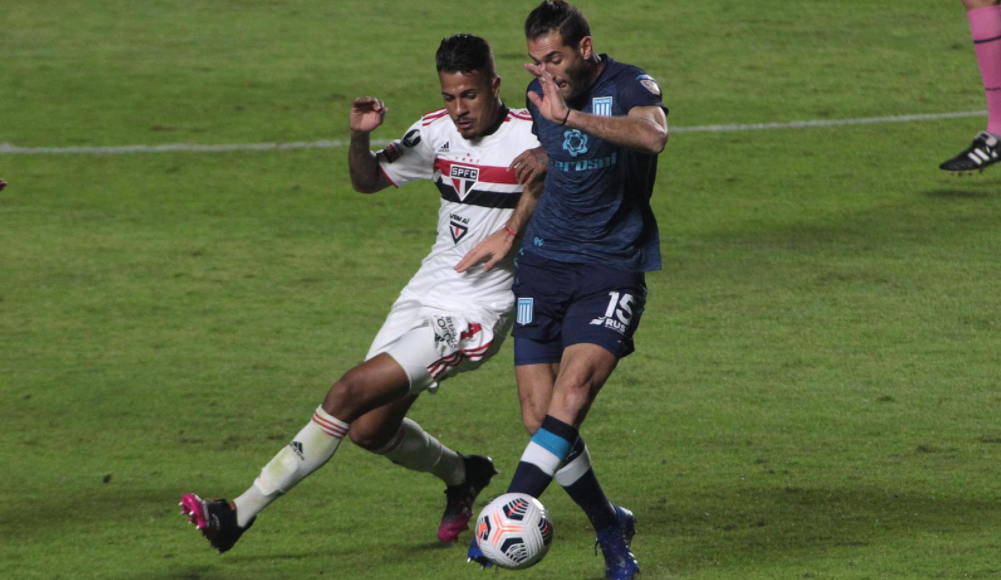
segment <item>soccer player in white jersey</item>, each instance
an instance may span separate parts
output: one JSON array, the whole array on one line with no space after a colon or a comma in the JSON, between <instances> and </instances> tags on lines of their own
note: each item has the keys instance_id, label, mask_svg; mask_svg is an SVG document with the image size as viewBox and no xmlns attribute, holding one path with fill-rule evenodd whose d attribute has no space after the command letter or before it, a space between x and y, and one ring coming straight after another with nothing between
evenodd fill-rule
<instances>
[{"instance_id":1,"label":"soccer player in white jersey","mask_svg":"<svg viewBox=\"0 0 1001 580\"><path fill-rule=\"evenodd\" d=\"M350 116L352 135L348 164L354 189L367 194L425 178L434 182L441 194L437 239L423 264L398 297L364 361L345 373L333 386L306 426L267 464L247 491L231 502L224 499L203 500L193 493L182 496L182 511L220 553L230 549L255 520L258 513L331 458L346 434L357 444L411 470L431 473L446 482L447 507L437 534L442 541L454 541L468 526L473 502L495 473L490 457L459 454L441 444L405 415L422 390L434 392L446 377L475 368L497 351L508 329L512 302L513 262L501 260L496 266L460 273L453 268L472 247L499 230L515 237L531 210L514 212L524 188L527 198L539 194L544 167L525 151L538 147L527 111L507 109L500 98L500 78L496 75L492 52L485 40L468 34L444 38L437 52L437 66L445 108L429 113L410 127L403 137L377 153L371 151L369 134L382 124L387 109L381 100L368 97L354 100Z\"/></svg>"}]
</instances>

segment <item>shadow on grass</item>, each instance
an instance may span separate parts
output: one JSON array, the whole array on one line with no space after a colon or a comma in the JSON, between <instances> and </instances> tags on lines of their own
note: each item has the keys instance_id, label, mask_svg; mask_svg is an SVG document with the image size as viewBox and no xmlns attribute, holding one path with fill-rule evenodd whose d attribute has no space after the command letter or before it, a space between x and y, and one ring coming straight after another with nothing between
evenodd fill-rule
<instances>
[{"instance_id":1,"label":"shadow on grass","mask_svg":"<svg viewBox=\"0 0 1001 580\"><path fill-rule=\"evenodd\" d=\"M161 576L156 577L173 580L200 580L206 578L212 578L218 573L214 568L206 566L197 566L187 565L180 568L174 569Z\"/></svg>"},{"instance_id":2,"label":"shadow on grass","mask_svg":"<svg viewBox=\"0 0 1001 580\"><path fill-rule=\"evenodd\" d=\"M1001 504L993 500L905 493L864 487L836 489L786 487L763 489L741 489L699 504L696 509L690 501L676 509L664 505L652 506L640 512L641 533L669 539L670 551L659 560L646 555L649 572L682 574L708 568L737 568L750 562L802 562L808 554L854 548L863 551L871 547L878 551L917 534L980 533L989 536L1001 532ZM643 562L642 536L637 553Z\"/></svg>"},{"instance_id":3,"label":"shadow on grass","mask_svg":"<svg viewBox=\"0 0 1001 580\"><path fill-rule=\"evenodd\" d=\"M460 551L464 554L470 538L468 535L463 535L457 542L445 543L439 541L414 544L402 545L397 546L400 554L406 554L411 553L415 554L419 553L435 551L456 550L457 555Z\"/></svg>"},{"instance_id":4,"label":"shadow on grass","mask_svg":"<svg viewBox=\"0 0 1001 580\"><path fill-rule=\"evenodd\" d=\"M923 194L929 197L949 199L949 198L968 199L972 199L987 198L998 193L1001 188L1001 184L990 186L985 184L976 189L946 188L923 191Z\"/></svg>"},{"instance_id":5,"label":"shadow on grass","mask_svg":"<svg viewBox=\"0 0 1001 580\"><path fill-rule=\"evenodd\" d=\"M963 489L952 490L951 495L887 489L859 482L830 487L751 486L732 489L707 487L700 492L683 493L666 502L657 501L658 493L630 503L640 521L635 548L646 578L683 577L706 570L739 569L756 563L801 566L802 562L829 554L870 553L874 558L920 534L952 535L977 534L996 538L1001 532L1001 505L995 497L962 497ZM182 519L171 512L169 520L151 524L160 531L135 538L133 556L142 568L123 578L171 580L200 580L206 578L274 577L295 568L302 577L316 577L333 563L349 577L374 578L382 572L399 576L407 566L442 567L441 577L457 577L466 567L464 555L468 531L458 543L446 544L402 534L384 537L361 550L358 541L340 542L333 530L320 538L316 535L330 528L311 521L269 538L267 534L246 549L207 560L210 550ZM601 578L601 558L590 553L591 532L583 521L566 527L560 541L566 542L562 557L573 559L567 564L586 570L584 578ZM161 501L144 494L130 496L116 493L116 503L98 501L112 519L144 517L160 512ZM19 514L36 522L38 513L66 515L57 527L83 532L94 524L79 523L79 511L68 506L68 500L51 498L32 504L37 512ZM281 545L261 548L281 535Z\"/></svg>"}]
</instances>

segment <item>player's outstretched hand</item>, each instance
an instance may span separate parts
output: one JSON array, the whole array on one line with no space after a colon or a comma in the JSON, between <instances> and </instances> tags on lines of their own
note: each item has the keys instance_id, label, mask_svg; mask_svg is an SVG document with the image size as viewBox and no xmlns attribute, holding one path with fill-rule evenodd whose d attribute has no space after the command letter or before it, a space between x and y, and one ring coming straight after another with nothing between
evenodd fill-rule
<instances>
[{"instance_id":1,"label":"player's outstretched hand","mask_svg":"<svg viewBox=\"0 0 1001 580\"><path fill-rule=\"evenodd\" d=\"M503 228L479 243L468 253L462 259L455 267L456 272L464 272L479 264L483 263L483 271L487 272L494 268L498 262L508 255L514 243L514 236Z\"/></svg>"},{"instance_id":2,"label":"player's outstretched hand","mask_svg":"<svg viewBox=\"0 0 1001 580\"><path fill-rule=\"evenodd\" d=\"M384 116L388 110L382 101L378 99L370 97L364 97L353 100L350 116L350 128L353 132L368 133L372 132L383 123Z\"/></svg>"},{"instance_id":3,"label":"player's outstretched hand","mask_svg":"<svg viewBox=\"0 0 1001 580\"><path fill-rule=\"evenodd\" d=\"M522 184L526 184L544 178L548 165L548 157L543 147L540 146L534 149L526 150L513 160L508 169L515 171L517 181Z\"/></svg>"},{"instance_id":4,"label":"player's outstretched hand","mask_svg":"<svg viewBox=\"0 0 1001 580\"><path fill-rule=\"evenodd\" d=\"M1 178L0 179L0 191L2 191L8 184L6 181Z\"/></svg>"},{"instance_id":5,"label":"player's outstretched hand","mask_svg":"<svg viewBox=\"0 0 1001 580\"><path fill-rule=\"evenodd\" d=\"M551 74L540 66L533 63L525 63L524 67L529 72L537 77L540 82L543 93L542 98L532 90L528 92L527 97L539 110L543 117L552 122L563 124L567 117L569 110Z\"/></svg>"}]
</instances>

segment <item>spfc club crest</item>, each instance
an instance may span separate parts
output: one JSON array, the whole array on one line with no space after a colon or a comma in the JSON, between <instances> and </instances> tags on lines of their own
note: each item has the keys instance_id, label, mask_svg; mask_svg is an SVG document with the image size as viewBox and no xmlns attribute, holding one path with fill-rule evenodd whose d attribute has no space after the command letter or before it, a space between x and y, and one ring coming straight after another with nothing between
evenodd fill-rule
<instances>
[{"instance_id":1,"label":"spfc club crest","mask_svg":"<svg viewBox=\"0 0 1001 580\"><path fill-rule=\"evenodd\" d=\"M456 193L460 200L464 199L468 192L472 190L473 186L477 183L479 174L479 168L454 164L451 167L449 176L455 189Z\"/></svg>"}]
</instances>

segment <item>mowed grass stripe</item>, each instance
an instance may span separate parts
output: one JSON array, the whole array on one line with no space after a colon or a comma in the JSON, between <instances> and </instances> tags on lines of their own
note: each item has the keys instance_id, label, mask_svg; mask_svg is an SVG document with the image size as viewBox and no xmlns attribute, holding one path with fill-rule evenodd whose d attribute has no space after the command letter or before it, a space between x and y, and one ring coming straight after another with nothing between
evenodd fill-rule
<instances>
[{"instance_id":1,"label":"mowed grass stripe","mask_svg":"<svg viewBox=\"0 0 1001 580\"><path fill-rule=\"evenodd\" d=\"M340 140L321 140L310 142L231 144L208 145L200 144L179 143L156 145L136 145L97 147L78 146L70 147L20 147L5 143L0 144L0 154L56 155L61 154L119 154L142 153L195 152L213 153L218 152L286 150L296 149L335 148L347 146L350 141ZM986 110L948 113L906 115L849 119L815 120L751 124L736 124L683 127L672 127L672 133L707 132L723 132L830 127L888 123L904 123L981 116L986 115ZM373 146L386 146L390 140L372 140Z\"/></svg>"}]
</instances>

